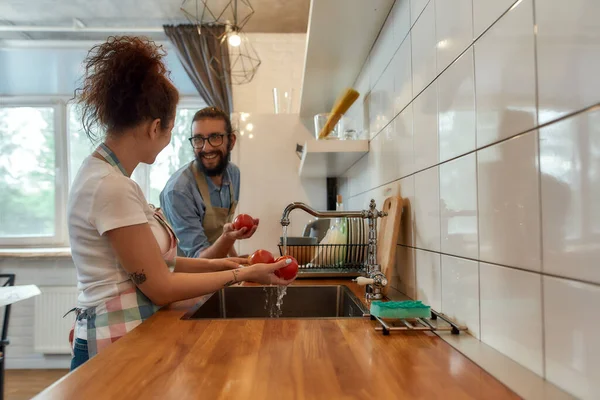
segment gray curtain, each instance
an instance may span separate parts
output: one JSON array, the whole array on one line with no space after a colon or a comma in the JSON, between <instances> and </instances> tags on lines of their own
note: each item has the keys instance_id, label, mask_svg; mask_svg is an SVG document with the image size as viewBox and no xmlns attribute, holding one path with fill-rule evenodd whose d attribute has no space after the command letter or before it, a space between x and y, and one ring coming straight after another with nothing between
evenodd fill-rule
<instances>
[{"instance_id":1,"label":"gray curtain","mask_svg":"<svg viewBox=\"0 0 600 400\"><path fill-rule=\"evenodd\" d=\"M163 28L170 41L175 47L178 57L187 73L201 96L208 105L219 107L230 115L233 109L231 81L227 40L220 41L220 37L225 33L225 26L202 26L191 24L181 25L164 25Z\"/></svg>"}]
</instances>

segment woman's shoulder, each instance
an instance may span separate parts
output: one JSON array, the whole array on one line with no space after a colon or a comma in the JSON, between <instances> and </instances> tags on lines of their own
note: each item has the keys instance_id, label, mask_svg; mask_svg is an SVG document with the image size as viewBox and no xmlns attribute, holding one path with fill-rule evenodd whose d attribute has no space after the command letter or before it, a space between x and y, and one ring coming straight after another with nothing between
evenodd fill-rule
<instances>
[{"instance_id":1,"label":"woman's shoulder","mask_svg":"<svg viewBox=\"0 0 600 400\"><path fill-rule=\"evenodd\" d=\"M115 167L99 159L90 156L83 163L73 183L72 192L82 194L86 193L93 196L109 197L115 194L133 194L137 197L144 198L143 192L137 183L128 177L124 175Z\"/></svg>"}]
</instances>

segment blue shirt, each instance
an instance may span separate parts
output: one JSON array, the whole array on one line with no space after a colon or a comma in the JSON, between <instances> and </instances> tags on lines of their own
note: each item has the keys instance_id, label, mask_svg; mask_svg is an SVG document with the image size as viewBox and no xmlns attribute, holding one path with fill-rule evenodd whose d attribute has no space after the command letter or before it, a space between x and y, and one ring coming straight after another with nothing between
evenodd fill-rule
<instances>
[{"instance_id":1,"label":"blue shirt","mask_svg":"<svg viewBox=\"0 0 600 400\"><path fill-rule=\"evenodd\" d=\"M187 163L171 176L160 195L161 208L179 240L179 249L187 257L198 257L200 252L211 245L204 231L203 222L206 206L198 188L193 173L189 167L189 163ZM221 188L217 186L209 177L205 175L209 190L212 207L227 208L231 207L230 190L233 186L235 202L239 201L240 181L240 169L230 161L223 175Z\"/></svg>"}]
</instances>

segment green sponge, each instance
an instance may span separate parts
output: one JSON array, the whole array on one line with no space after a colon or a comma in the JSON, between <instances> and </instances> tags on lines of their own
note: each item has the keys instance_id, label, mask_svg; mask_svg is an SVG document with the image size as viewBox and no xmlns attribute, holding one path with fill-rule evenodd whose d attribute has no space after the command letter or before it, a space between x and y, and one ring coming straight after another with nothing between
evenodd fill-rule
<instances>
[{"instance_id":1,"label":"green sponge","mask_svg":"<svg viewBox=\"0 0 600 400\"><path fill-rule=\"evenodd\" d=\"M400 319L411 318L429 318L431 315L430 310L430 306L425 305L420 301L390 301L386 302L380 301L372 301L370 308L370 314L380 318L396 318Z\"/></svg>"}]
</instances>

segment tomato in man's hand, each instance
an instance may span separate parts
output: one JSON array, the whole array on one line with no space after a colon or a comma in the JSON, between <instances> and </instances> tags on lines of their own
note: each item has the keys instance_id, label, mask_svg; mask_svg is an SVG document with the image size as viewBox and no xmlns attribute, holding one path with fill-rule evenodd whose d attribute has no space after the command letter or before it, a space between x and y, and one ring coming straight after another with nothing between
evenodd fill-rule
<instances>
[{"instance_id":1,"label":"tomato in man's hand","mask_svg":"<svg viewBox=\"0 0 600 400\"><path fill-rule=\"evenodd\" d=\"M248 261L250 265L264 263L268 264L276 262L271 252L268 251L263 249L256 250L253 254L248 257Z\"/></svg>"},{"instance_id":2,"label":"tomato in man's hand","mask_svg":"<svg viewBox=\"0 0 600 400\"><path fill-rule=\"evenodd\" d=\"M233 222L233 226L235 230L239 230L245 227L247 228L247 231L249 231L253 228L254 224L254 220L250 215L246 214L241 214L237 216L236 217Z\"/></svg>"},{"instance_id":3,"label":"tomato in man's hand","mask_svg":"<svg viewBox=\"0 0 600 400\"><path fill-rule=\"evenodd\" d=\"M287 255L276 258L275 262L285 259L291 259L292 261L291 263L279 269L274 271L276 276L285 280L290 280L297 276L299 266L297 260L291 256Z\"/></svg>"}]
</instances>

